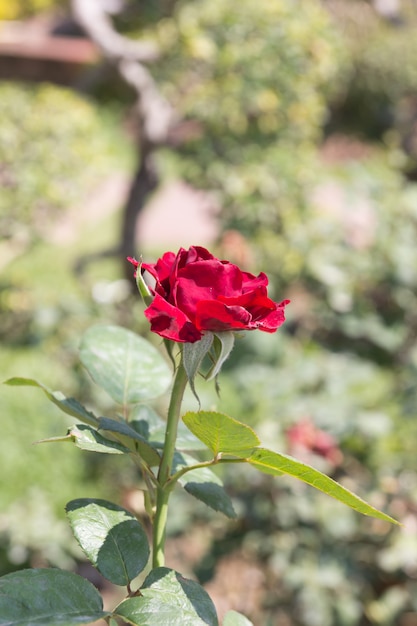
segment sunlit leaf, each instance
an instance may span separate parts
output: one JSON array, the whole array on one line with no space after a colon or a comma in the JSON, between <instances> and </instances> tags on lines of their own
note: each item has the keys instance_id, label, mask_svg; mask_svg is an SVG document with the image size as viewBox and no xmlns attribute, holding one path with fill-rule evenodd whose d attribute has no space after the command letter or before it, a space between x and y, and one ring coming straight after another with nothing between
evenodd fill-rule
<instances>
[{"instance_id":1,"label":"sunlit leaf","mask_svg":"<svg viewBox=\"0 0 417 626\"><path fill-rule=\"evenodd\" d=\"M240 456L243 451L249 454L250 450L259 445L260 441L255 432L248 426L224 414L216 412L200 411L198 412L189 412L184 415L182 419L191 432L207 446L210 448L215 456L221 453Z\"/></svg>"},{"instance_id":2,"label":"sunlit leaf","mask_svg":"<svg viewBox=\"0 0 417 626\"><path fill-rule=\"evenodd\" d=\"M73 573L57 569L44 568L23 570L9 574L0 578L0 626L74 626L78 624L88 624L108 615L103 609L102 598L94 586L87 580Z\"/></svg>"},{"instance_id":3,"label":"sunlit leaf","mask_svg":"<svg viewBox=\"0 0 417 626\"><path fill-rule=\"evenodd\" d=\"M84 407L76 400L72 398L67 398L61 391L51 391L44 385L34 379L18 377L12 377L3 383L12 386L31 386L39 388L43 391L50 401L52 402L65 413L72 416L89 425L93 426L97 426L98 422L98 418Z\"/></svg>"},{"instance_id":4,"label":"sunlit leaf","mask_svg":"<svg viewBox=\"0 0 417 626\"><path fill-rule=\"evenodd\" d=\"M112 441L104 437L93 428L83 425L78 425L71 428L68 433L78 448L85 450L95 452L111 454L122 454L131 452L128 448L115 441Z\"/></svg>"},{"instance_id":5,"label":"sunlit leaf","mask_svg":"<svg viewBox=\"0 0 417 626\"><path fill-rule=\"evenodd\" d=\"M222 626L253 626L253 623L250 621L243 615L235 611L228 611L225 615Z\"/></svg>"},{"instance_id":6,"label":"sunlit leaf","mask_svg":"<svg viewBox=\"0 0 417 626\"><path fill-rule=\"evenodd\" d=\"M123 421L119 421L108 418L100 418L99 423L100 430L108 431L121 438L123 443L127 444L132 443L134 448L149 466L155 466L159 465L160 457L156 449L141 435L127 423ZM128 441L123 441L124 437Z\"/></svg>"},{"instance_id":7,"label":"sunlit leaf","mask_svg":"<svg viewBox=\"0 0 417 626\"><path fill-rule=\"evenodd\" d=\"M178 429L176 443L176 448L181 451L197 451L206 450L205 444L200 440L186 427L184 423L180 422L178 425Z\"/></svg>"},{"instance_id":8,"label":"sunlit leaf","mask_svg":"<svg viewBox=\"0 0 417 626\"><path fill-rule=\"evenodd\" d=\"M161 396L167 389L171 381L171 372L166 362L156 348L147 341L127 329L116 326L99 326L91 327L84 335L80 347L80 357L83 364L89 372L96 383L106 390L115 401L123 405L132 404Z\"/></svg>"},{"instance_id":9,"label":"sunlit leaf","mask_svg":"<svg viewBox=\"0 0 417 626\"><path fill-rule=\"evenodd\" d=\"M218 621L214 604L204 589L196 582L185 578L175 571L164 567L160 567L152 571L146 579L141 589L141 595L127 599L118 606L114 613L126 619L135 626L155 626L159 625L180 626L218 626Z\"/></svg>"},{"instance_id":10,"label":"sunlit leaf","mask_svg":"<svg viewBox=\"0 0 417 626\"><path fill-rule=\"evenodd\" d=\"M166 421L151 407L145 404L139 404L135 406L131 412L129 422L132 428L143 437L147 440L155 440L152 436L153 432L164 430L166 425Z\"/></svg>"},{"instance_id":11,"label":"sunlit leaf","mask_svg":"<svg viewBox=\"0 0 417 626\"><path fill-rule=\"evenodd\" d=\"M295 477L301 480L363 514L393 523L398 525L398 522L389 516L381 512L329 477L310 466L294 459L288 455L280 454L264 448L257 448L247 459L248 463L265 473L275 475L287 474Z\"/></svg>"},{"instance_id":12,"label":"sunlit leaf","mask_svg":"<svg viewBox=\"0 0 417 626\"><path fill-rule=\"evenodd\" d=\"M223 487L222 481L217 474L214 473L210 467L202 467L188 471L179 478L179 482L189 494L195 497L214 510L222 513L230 518L235 518L236 516L231 499ZM182 468L195 465L197 461L189 455L182 453L176 452L174 456L173 471L178 471Z\"/></svg>"},{"instance_id":13,"label":"sunlit leaf","mask_svg":"<svg viewBox=\"0 0 417 626\"><path fill-rule=\"evenodd\" d=\"M214 510L222 513L229 518L236 518L236 514L231 500L229 496L222 486L214 482L200 482L186 481L183 488L189 493Z\"/></svg>"},{"instance_id":14,"label":"sunlit leaf","mask_svg":"<svg viewBox=\"0 0 417 626\"><path fill-rule=\"evenodd\" d=\"M74 534L82 549L93 565L99 570L102 575L116 585L126 586L142 571L148 562L150 551L146 533L132 513L106 500L86 499L76 499L67 504L66 511Z\"/></svg>"},{"instance_id":15,"label":"sunlit leaf","mask_svg":"<svg viewBox=\"0 0 417 626\"><path fill-rule=\"evenodd\" d=\"M118 442L112 441L104 437L94 429L85 425L76 425L68 430L68 435L61 437L55 437L41 440L36 443L72 442L81 449L94 452L110 454L119 454L130 453L129 449Z\"/></svg>"},{"instance_id":16,"label":"sunlit leaf","mask_svg":"<svg viewBox=\"0 0 417 626\"><path fill-rule=\"evenodd\" d=\"M176 449L187 452L188 451L196 451L207 450L206 445L191 433L182 422L179 422L176 441ZM160 428L153 431L150 436L150 441L158 447L162 447L165 435L166 424L164 423Z\"/></svg>"},{"instance_id":17,"label":"sunlit leaf","mask_svg":"<svg viewBox=\"0 0 417 626\"><path fill-rule=\"evenodd\" d=\"M147 440L154 448L161 449L165 438L166 421L159 416L152 407L142 404L134 407L128 424L138 433ZM206 446L190 432L182 422L179 422L177 432L176 444L176 449L184 451L206 450Z\"/></svg>"}]
</instances>

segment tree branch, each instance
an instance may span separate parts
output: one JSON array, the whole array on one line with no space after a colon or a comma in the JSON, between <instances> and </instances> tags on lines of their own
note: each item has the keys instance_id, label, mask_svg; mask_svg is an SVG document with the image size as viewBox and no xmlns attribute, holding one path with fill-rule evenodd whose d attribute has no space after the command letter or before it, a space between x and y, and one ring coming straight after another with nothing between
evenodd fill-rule
<instances>
[{"instance_id":1,"label":"tree branch","mask_svg":"<svg viewBox=\"0 0 417 626\"><path fill-rule=\"evenodd\" d=\"M168 137L169 131L174 122L174 113L170 105L160 93L149 71L142 63L158 59L158 50L154 45L148 42L132 41L116 32L109 16L105 11L103 3L97 0L72 0L72 9L74 17L89 37L101 50L105 58L114 65L124 81L133 88L137 96L136 108L141 132L141 141L149 145L166 144Z\"/></svg>"},{"instance_id":2,"label":"tree branch","mask_svg":"<svg viewBox=\"0 0 417 626\"><path fill-rule=\"evenodd\" d=\"M73 16L88 36L102 51L104 56L108 59L115 62L123 58L127 58L141 62L151 62L156 60L159 56L157 47L151 42L146 42L132 41L126 38L115 31L110 17L106 12L103 1L97 0L72 0L71 4Z\"/></svg>"},{"instance_id":3,"label":"tree branch","mask_svg":"<svg viewBox=\"0 0 417 626\"><path fill-rule=\"evenodd\" d=\"M136 95L135 111L139 128L139 134L137 146L137 166L125 204L123 213L120 245L113 252L120 253L121 257L134 256L136 244L135 237L137 219L139 214L144 207L150 194L159 185L159 179L154 162L154 152L159 147L170 143L170 131L177 126L177 117L169 103L161 94L151 74L144 63L158 58L158 52L154 46L145 42L134 42L116 32L111 19L105 10L103 2L96 0L72 0L72 10L75 18L87 35L101 50L105 59L111 63L125 82L132 87ZM90 255L78 262L78 270L82 269L86 262L91 261L94 257ZM125 268L128 276L133 280L131 268ZM96 255L97 258L102 257L105 253Z\"/></svg>"}]
</instances>

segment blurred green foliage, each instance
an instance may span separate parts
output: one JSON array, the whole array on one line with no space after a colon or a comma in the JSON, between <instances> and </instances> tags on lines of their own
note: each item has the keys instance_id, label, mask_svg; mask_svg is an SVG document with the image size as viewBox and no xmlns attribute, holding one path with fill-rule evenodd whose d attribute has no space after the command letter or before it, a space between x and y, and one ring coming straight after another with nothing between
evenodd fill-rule
<instances>
[{"instance_id":1,"label":"blurred green foliage","mask_svg":"<svg viewBox=\"0 0 417 626\"><path fill-rule=\"evenodd\" d=\"M67 4L66 0L8 0L1 3L0 8L0 20L19 20L36 14L42 11L49 10L55 8L64 8Z\"/></svg>"},{"instance_id":2,"label":"blurred green foliage","mask_svg":"<svg viewBox=\"0 0 417 626\"><path fill-rule=\"evenodd\" d=\"M406 184L389 153L384 155L373 155L364 161L322 167L315 186L311 188L308 207L294 207L292 212L283 215L277 209L273 230L262 224L252 240L272 270L271 274L277 293L285 293L294 299L294 326L300 325L305 336L312 336L330 349L349 350L376 361L389 363L406 361L413 348L414 316L417 280L415 250L417 227L416 201L417 189L413 183Z\"/></svg>"},{"instance_id":3,"label":"blurred green foliage","mask_svg":"<svg viewBox=\"0 0 417 626\"><path fill-rule=\"evenodd\" d=\"M91 251L92 240L99 247L113 244L113 233L117 230L116 215L104 220L98 213L99 233L94 223L84 222L75 211L83 213L85 200L108 175L127 167L130 156L129 144L119 128L119 115L114 111L100 107L68 90L50 85L28 86L4 82L0 87L0 268L0 360L1 380L21 371L44 380L54 388L81 394L89 387L76 364L77 341L82 331L101 315L101 310L91 291L108 290L119 278L116 261L104 261L101 266L92 268L81 280L72 273L78 256ZM41 396L16 394L3 387L0 394L2 425L0 452L2 474L12 479L3 481L0 497L0 570L4 574L8 569L36 563L69 566L78 554L69 540L66 524L62 521L65 502L81 494L102 493L104 497L114 494L115 483L104 467L89 458L82 460L67 447L60 452L58 468L56 452L47 445L31 446L35 441L64 432L69 423L53 408L44 406ZM70 208L76 220L67 224L73 229L73 239L61 240L52 227L68 220ZM128 292L121 282L112 289L124 299ZM117 302L112 313L110 301L106 315L117 315Z\"/></svg>"},{"instance_id":4,"label":"blurred green foliage","mask_svg":"<svg viewBox=\"0 0 417 626\"><path fill-rule=\"evenodd\" d=\"M116 133L117 115L104 109L99 110L90 102L67 89L50 85L30 86L4 82L0 87L0 229L4 238L16 236L31 239L35 236L42 236L45 224L58 220L63 209L68 208L85 198L87 193L100 181L110 166L116 164L116 158L120 153L117 148Z\"/></svg>"},{"instance_id":5,"label":"blurred green foliage","mask_svg":"<svg viewBox=\"0 0 417 626\"><path fill-rule=\"evenodd\" d=\"M91 241L104 246L111 242L115 228L115 216L100 221L100 229L94 222L78 235L72 245L39 240L31 250L15 259L9 264L2 280L0 369L2 380L19 373L46 381L52 389L61 390L70 395L86 398L88 404L95 398L104 413L107 406L102 396L96 397L93 388L78 362L78 342L83 331L95 321L123 320L123 305L128 292L118 277L117 261L107 261L89 271L82 280L74 275L72 268L79 254L91 249ZM71 566L79 554L71 540L64 518L64 507L67 501L82 494L86 497L99 494L103 497L117 497L125 471L121 463L116 472L104 462L98 462L94 456L74 454L71 446L62 446L58 452L48 444L31 445L37 441L62 434L74 423L53 406L45 406L42 394L32 392L20 394L3 385L0 392L0 408L2 416L2 436L0 442L0 466L3 475L11 478L3 481L0 493L0 569L2 573L14 568L37 564L50 564L65 567ZM106 306L100 303L102 292L109 293ZM134 478L128 477L129 485Z\"/></svg>"},{"instance_id":6,"label":"blurred green foliage","mask_svg":"<svg viewBox=\"0 0 417 626\"><path fill-rule=\"evenodd\" d=\"M197 186L214 190L218 196L225 216L244 232L251 232L253 224L266 223L272 208L279 203L282 212L290 209L294 202L300 203L305 182L313 175L311 166L312 154L327 114L325 95L333 78L338 71L343 52L326 13L317 2L309 0L281 0L272 3L267 0L255 4L249 0L237 4L231 0L199 0L195 2L177 2L172 17L160 20L149 34L156 38L164 53L160 63L155 67L155 75L161 88L183 118L191 123L184 131L183 142L174 154L175 164L181 175Z\"/></svg>"},{"instance_id":7,"label":"blurred green foliage","mask_svg":"<svg viewBox=\"0 0 417 626\"><path fill-rule=\"evenodd\" d=\"M416 115L415 95L417 87L416 43L415 32L417 21L414 4L408 0L399 0L397 17L391 20L385 19L375 11L371 5L363 0L348 2L339 0L329 4L333 18L343 37L348 59L345 74L336 79L335 99L331 102L332 110L332 120L329 128L337 127L374 140L380 140L386 131L394 128L408 144L411 137L407 137L415 123ZM412 155L415 159L417 154L413 145Z\"/></svg>"}]
</instances>

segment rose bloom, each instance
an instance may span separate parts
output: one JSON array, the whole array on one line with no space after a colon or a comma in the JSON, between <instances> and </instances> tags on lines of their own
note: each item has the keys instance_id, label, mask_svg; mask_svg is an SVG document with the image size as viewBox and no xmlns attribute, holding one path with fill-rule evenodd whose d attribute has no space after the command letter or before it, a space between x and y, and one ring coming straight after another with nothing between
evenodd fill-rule
<instances>
[{"instance_id":1,"label":"rose bloom","mask_svg":"<svg viewBox=\"0 0 417 626\"><path fill-rule=\"evenodd\" d=\"M285 322L284 309L289 300L276 303L267 296L268 277L262 272L257 276L242 271L235 265L227 261L219 260L203 247L193 246L186 250L182 248L177 253L167 252L154 264L143 263L142 267L155 279L155 286L150 289L155 298L145 311L145 315L151 324L151 330L163 337L178 342L186 342L193 343L200 340L205 331L220 332L258 329L270 333L274 332ZM137 268L140 263L129 257L130 262Z\"/></svg>"}]
</instances>

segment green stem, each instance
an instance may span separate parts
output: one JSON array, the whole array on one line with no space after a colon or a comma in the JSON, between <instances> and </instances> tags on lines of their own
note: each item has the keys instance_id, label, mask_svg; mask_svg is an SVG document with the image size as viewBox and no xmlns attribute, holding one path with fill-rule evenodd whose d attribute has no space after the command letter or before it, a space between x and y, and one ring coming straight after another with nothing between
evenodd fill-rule
<instances>
[{"instance_id":1,"label":"green stem","mask_svg":"<svg viewBox=\"0 0 417 626\"><path fill-rule=\"evenodd\" d=\"M247 458L226 458L216 457L210 460L184 467L170 477L170 484L175 485L178 480L184 475L188 472L198 469L215 465L229 463L243 463L247 462Z\"/></svg>"},{"instance_id":2,"label":"green stem","mask_svg":"<svg viewBox=\"0 0 417 626\"><path fill-rule=\"evenodd\" d=\"M215 459L211 459L211 460L184 467L178 471L170 477L170 484L175 485L180 478L185 474L190 471L206 467L209 467L216 464L220 462L219 460Z\"/></svg>"},{"instance_id":3,"label":"green stem","mask_svg":"<svg viewBox=\"0 0 417 626\"><path fill-rule=\"evenodd\" d=\"M168 412L163 453L159 470L158 475L157 493L153 532L153 568L164 566L164 554L169 497L173 486L169 482L174 454L177 435L178 424L183 396L188 379L181 359L181 361L178 367L172 390Z\"/></svg>"}]
</instances>

